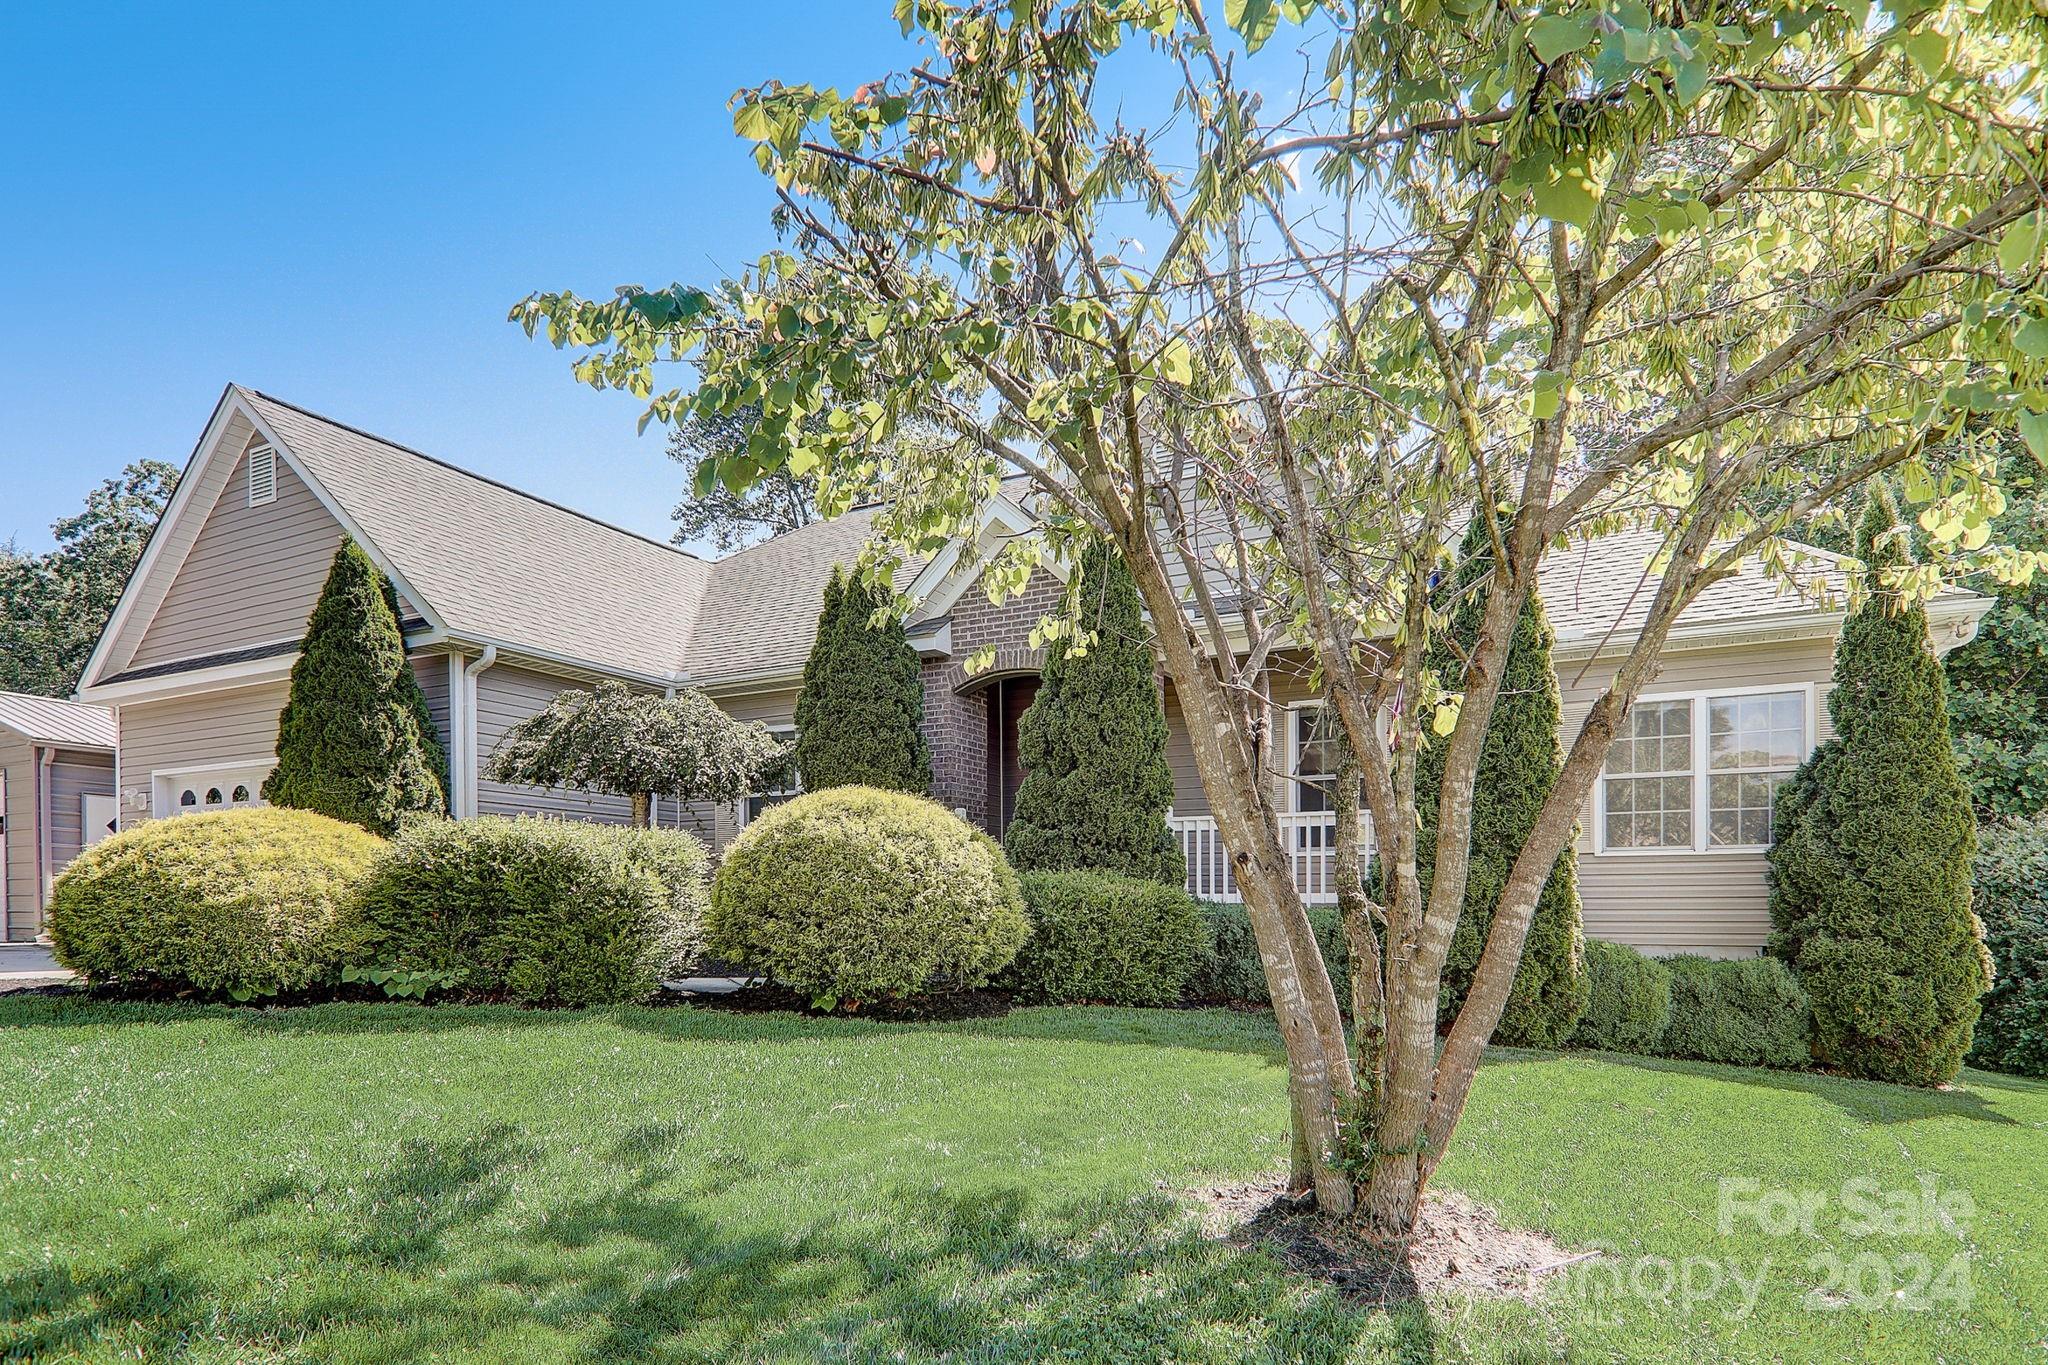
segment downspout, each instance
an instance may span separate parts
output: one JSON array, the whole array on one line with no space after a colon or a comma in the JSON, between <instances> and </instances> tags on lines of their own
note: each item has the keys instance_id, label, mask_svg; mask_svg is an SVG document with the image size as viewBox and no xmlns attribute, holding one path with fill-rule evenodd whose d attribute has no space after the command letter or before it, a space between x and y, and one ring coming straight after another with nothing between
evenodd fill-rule
<instances>
[{"instance_id":1,"label":"downspout","mask_svg":"<svg viewBox=\"0 0 2048 1365\"><path fill-rule=\"evenodd\" d=\"M42 932L54 879L52 868L53 850L51 840L53 809L51 786L54 749L40 745L36 750L37 791L36 796L38 827L37 851L39 882L37 913L38 935Z\"/></svg>"},{"instance_id":2,"label":"downspout","mask_svg":"<svg viewBox=\"0 0 2048 1365\"><path fill-rule=\"evenodd\" d=\"M463 694L460 704L464 714L462 729L463 753L460 759L463 771L459 785L462 808L456 812L459 819L476 816L479 760L477 726L477 677L494 665L498 654L497 645L486 645L480 656L463 667Z\"/></svg>"}]
</instances>

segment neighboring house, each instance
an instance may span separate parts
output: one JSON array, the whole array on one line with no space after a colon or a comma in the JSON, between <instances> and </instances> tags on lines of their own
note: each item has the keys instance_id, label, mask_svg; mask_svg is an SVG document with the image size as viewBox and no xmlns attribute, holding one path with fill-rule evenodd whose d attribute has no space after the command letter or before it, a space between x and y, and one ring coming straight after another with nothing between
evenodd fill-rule
<instances>
[{"instance_id":1,"label":"neighboring house","mask_svg":"<svg viewBox=\"0 0 2048 1365\"><path fill-rule=\"evenodd\" d=\"M408 649L450 757L455 814L527 811L622 822L625 800L481 782L478 769L502 733L562 689L612 677L646 689L699 686L736 717L788 728L829 571L857 556L876 514L866 508L707 562L245 388L229 387L87 668L79 696L117 710L120 823L254 802L271 764L289 669L337 543L351 534L396 584ZM1658 952L1753 953L1768 932L1764 870L1771 790L1829 731L1823 706L1841 614L1784 591L1755 565L1709 589L1683 618L1582 821L1580 877L1588 932ZM1062 585L1043 570L1023 597L992 606L976 583L981 559L1034 524L1015 501L996 499L971 546L960 544L911 567L909 636L922 661L936 798L993 833L1007 825L1020 776L1016 724L1035 690L1040 659L1027 637ZM1542 577L1570 733L1605 682L1654 591L1651 536L1626 533L1553 555ZM1190 856L1190 888L1210 899L1236 896L1170 688L1164 693L1176 790L1173 824ZM1323 768L1319 717L1299 659L1280 658L1271 674L1276 770L1310 776ZM1313 899L1331 899L1331 818L1316 787L1278 777L1299 884ZM777 792L732 808L656 806L659 823L693 828L720 847ZM1967 641L1990 599L1952 589L1929 608L1937 649ZM995 667L969 674L968 656L992 645Z\"/></svg>"},{"instance_id":2,"label":"neighboring house","mask_svg":"<svg viewBox=\"0 0 2048 1365\"><path fill-rule=\"evenodd\" d=\"M115 715L105 707L11 692L0 692L0 923L3 941L29 941L41 935L47 894L56 875L81 850L108 834L115 816Z\"/></svg>"}]
</instances>

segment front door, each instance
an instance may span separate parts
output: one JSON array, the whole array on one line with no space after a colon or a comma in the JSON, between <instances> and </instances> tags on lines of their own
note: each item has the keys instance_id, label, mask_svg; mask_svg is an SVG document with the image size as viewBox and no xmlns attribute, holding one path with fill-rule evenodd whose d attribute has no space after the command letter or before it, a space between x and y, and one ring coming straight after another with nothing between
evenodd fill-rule
<instances>
[{"instance_id":1,"label":"front door","mask_svg":"<svg viewBox=\"0 0 2048 1365\"><path fill-rule=\"evenodd\" d=\"M1016 796L1024 773L1018 738L1019 721L1038 691L1039 681L1035 676L1000 679L989 686L987 694L989 725L989 794L988 803L990 832L1000 839L1015 811Z\"/></svg>"}]
</instances>

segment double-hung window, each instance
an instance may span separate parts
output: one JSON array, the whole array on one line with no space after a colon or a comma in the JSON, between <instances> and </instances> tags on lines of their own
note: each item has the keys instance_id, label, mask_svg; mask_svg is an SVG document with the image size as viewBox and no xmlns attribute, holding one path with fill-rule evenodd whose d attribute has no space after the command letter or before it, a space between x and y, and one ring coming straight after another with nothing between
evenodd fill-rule
<instances>
[{"instance_id":1,"label":"double-hung window","mask_svg":"<svg viewBox=\"0 0 2048 1365\"><path fill-rule=\"evenodd\" d=\"M1809 687L1644 698L1633 707L1623 733L1613 741L1600 785L1596 824L1600 851L1687 851L1756 850L1770 845L1774 792L1811 750L1812 697Z\"/></svg>"},{"instance_id":2,"label":"double-hung window","mask_svg":"<svg viewBox=\"0 0 2048 1365\"><path fill-rule=\"evenodd\" d=\"M743 824L749 824L756 819L769 807L786 801L802 793L801 782L792 764L786 764L776 786L751 795L742 803ZM769 734L786 743L794 739L795 732L794 726L768 726Z\"/></svg>"}]
</instances>

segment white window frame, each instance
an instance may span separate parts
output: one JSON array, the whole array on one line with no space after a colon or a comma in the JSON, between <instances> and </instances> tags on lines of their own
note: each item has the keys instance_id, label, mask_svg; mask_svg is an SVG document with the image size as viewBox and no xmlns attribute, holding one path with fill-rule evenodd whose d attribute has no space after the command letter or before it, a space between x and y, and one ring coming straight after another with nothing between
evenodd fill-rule
<instances>
[{"instance_id":1,"label":"white window frame","mask_svg":"<svg viewBox=\"0 0 2048 1365\"><path fill-rule=\"evenodd\" d=\"M260 807L266 804L260 796L260 786L277 764L275 758L196 764L151 771L151 813L154 818L168 818L191 813ZM227 802L212 806L203 803L190 807L178 806L176 788L184 784L182 780L192 777L213 777L224 781L230 777L252 777L253 781L243 783L252 790L252 801L240 806Z\"/></svg>"},{"instance_id":2,"label":"white window frame","mask_svg":"<svg viewBox=\"0 0 2048 1365\"><path fill-rule=\"evenodd\" d=\"M1308 787L1299 779L1301 750L1299 717L1305 713L1322 713L1326 705L1320 699L1287 704L1282 709L1286 732L1284 753L1286 758L1285 781L1289 789L1287 804L1289 812L1297 814L1331 814L1330 808L1319 811L1306 811L1300 802Z\"/></svg>"},{"instance_id":3,"label":"white window frame","mask_svg":"<svg viewBox=\"0 0 2048 1365\"><path fill-rule=\"evenodd\" d=\"M1816 746L1816 713L1817 685L1811 681L1645 694L1635 700L1638 705L1688 701L1692 709L1692 743L1691 770L1693 839L1689 846L1649 847L1614 847L1607 842L1606 795L1609 774L1604 760L1593 791L1593 850L1596 855L1616 858L1690 856L1695 854L1752 856L1769 849L1770 843L1714 845L1711 841L1709 742L1710 701L1752 696L1794 693L1802 697L1805 745L1799 761L1804 762Z\"/></svg>"},{"instance_id":4,"label":"white window frame","mask_svg":"<svg viewBox=\"0 0 2048 1365\"><path fill-rule=\"evenodd\" d=\"M247 507L254 508L275 502L278 481L276 448L266 443L251 447L246 456L245 479L247 491ZM256 475L259 459L269 476L260 493Z\"/></svg>"},{"instance_id":5,"label":"white window frame","mask_svg":"<svg viewBox=\"0 0 2048 1365\"><path fill-rule=\"evenodd\" d=\"M751 811L751 802L758 798L777 797L792 798L803 793L800 774L796 774L797 782L796 786L751 793L737 803L738 828L744 829L756 818ZM785 740L793 740L796 734L796 727L792 724L771 724L764 727L771 736Z\"/></svg>"}]
</instances>

